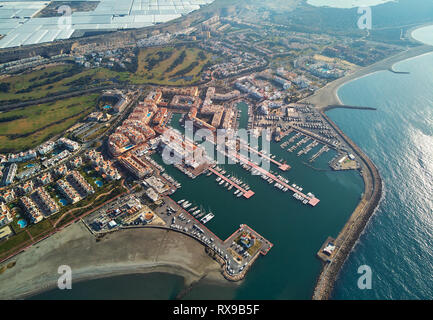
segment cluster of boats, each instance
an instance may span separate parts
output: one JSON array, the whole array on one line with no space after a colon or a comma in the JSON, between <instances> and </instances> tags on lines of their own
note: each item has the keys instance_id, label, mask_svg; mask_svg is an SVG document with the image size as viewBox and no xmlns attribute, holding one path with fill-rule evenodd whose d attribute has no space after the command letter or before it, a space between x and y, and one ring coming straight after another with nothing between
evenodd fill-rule
<instances>
[{"instance_id":1,"label":"cluster of boats","mask_svg":"<svg viewBox=\"0 0 433 320\"><path fill-rule=\"evenodd\" d=\"M300 156L304 154L308 154L311 150L319 144L320 143L315 140L306 147L298 152L297 155Z\"/></svg>"},{"instance_id":2,"label":"cluster of boats","mask_svg":"<svg viewBox=\"0 0 433 320\"><path fill-rule=\"evenodd\" d=\"M287 150L288 152L292 152L298 148L300 146L306 143L312 139L309 137L304 137L304 138L288 149Z\"/></svg>"},{"instance_id":3,"label":"cluster of boats","mask_svg":"<svg viewBox=\"0 0 433 320\"><path fill-rule=\"evenodd\" d=\"M216 182L220 185L224 187L228 190L232 190L235 186L233 185L235 184L239 186L246 191L250 190L250 186L238 178L234 176L229 175L231 174L226 175L226 171L223 170L219 167L215 167L215 171L216 170L227 179L223 179L220 175L216 178ZM233 194L237 197L242 197L243 193L240 189L236 189ZM209 171L210 172L206 175L209 176L213 173ZM231 183L226 180L229 180L234 183Z\"/></svg>"},{"instance_id":4,"label":"cluster of boats","mask_svg":"<svg viewBox=\"0 0 433 320\"><path fill-rule=\"evenodd\" d=\"M267 155L269 158L274 159L276 158L276 156L271 154L270 152L268 155L266 150L261 150L260 152L262 153L260 154Z\"/></svg>"},{"instance_id":5,"label":"cluster of boats","mask_svg":"<svg viewBox=\"0 0 433 320\"><path fill-rule=\"evenodd\" d=\"M168 181L178 189L181 188L181 183L180 183L176 180L170 176L168 174L164 172L162 175L163 179L164 178Z\"/></svg>"},{"instance_id":6,"label":"cluster of boats","mask_svg":"<svg viewBox=\"0 0 433 320\"><path fill-rule=\"evenodd\" d=\"M191 207L192 203L184 199L178 201L179 206L180 205L186 210L193 216L198 219L200 219L201 223L205 224L214 218L215 216L212 212L206 213L201 206L199 210L198 206Z\"/></svg>"},{"instance_id":7,"label":"cluster of boats","mask_svg":"<svg viewBox=\"0 0 433 320\"><path fill-rule=\"evenodd\" d=\"M189 171L183 166L179 164L176 164L173 166L182 172L190 178L193 179L197 178L195 177L197 176L193 174L193 173Z\"/></svg>"},{"instance_id":8,"label":"cluster of boats","mask_svg":"<svg viewBox=\"0 0 433 320\"><path fill-rule=\"evenodd\" d=\"M295 135L288 140L284 142L279 146L282 148L286 148L289 144L293 142L301 136L301 133L296 133Z\"/></svg>"},{"instance_id":9,"label":"cluster of boats","mask_svg":"<svg viewBox=\"0 0 433 320\"><path fill-rule=\"evenodd\" d=\"M309 199L304 197L297 193L295 193L294 192L293 197L296 199L300 201L304 204L308 204L309 200Z\"/></svg>"},{"instance_id":10,"label":"cluster of boats","mask_svg":"<svg viewBox=\"0 0 433 320\"><path fill-rule=\"evenodd\" d=\"M146 154L145 159L158 169L160 172L161 173L165 171L165 168L163 167L159 164L153 159L149 156L148 157Z\"/></svg>"},{"instance_id":11,"label":"cluster of boats","mask_svg":"<svg viewBox=\"0 0 433 320\"><path fill-rule=\"evenodd\" d=\"M277 182L274 184L274 188L275 187L279 189L284 192L287 192L289 189L283 185Z\"/></svg>"},{"instance_id":12,"label":"cluster of boats","mask_svg":"<svg viewBox=\"0 0 433 320\"><path fill-rule=\"evenodd\" d=\"M296 189L297 190L302 192L303 190L303 188L299 186L295 185L297 184L292 184L292 187Z\"/></svg>"}]
</instances>

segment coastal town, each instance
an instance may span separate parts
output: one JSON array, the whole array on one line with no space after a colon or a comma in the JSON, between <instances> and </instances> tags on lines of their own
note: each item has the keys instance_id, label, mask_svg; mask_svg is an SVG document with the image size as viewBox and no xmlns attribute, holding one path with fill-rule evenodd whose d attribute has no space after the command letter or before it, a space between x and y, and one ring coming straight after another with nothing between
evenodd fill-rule
<instances>
[{"instance_id":1,"label":"coastal town","mask_svg":"<svg viewBox=\"0 0 433 320\"><path fill-rule=\"evenodd\" d=\"M11 123L10 132L0 136L2 144L0 158L0 263L7 263L16 256L75 223L83 224L97 242L106 235L132 229L145 232L149 229L160 229L180 233L197 241L205 248L206 254L220 265L222 275L229 281L242 281L258 259L264 259L278 243L268 234L262 233L260 225L240 224L227 238L211 228L220 215L207 206L206 200L194 195L177 196L185 183L178 176L189 181L203 180L223 194L230 194L233 201L246 203L265 190L281 195L299 208L313 212L327 201L299 172L299 166L287 159L296 159L306 168L320 172L356 173L366 182L361 211L372 210L381 188L380 178L373 164L324 112L337 105L319 105L315 103L323 88L334 81L355 74L360 68L403 50L400 46L341 36L336 46L336 39L327 34L290 31L268 23L255 24L232 15L213 14L199 19L193 16L178 28L160 26L142 38L101 36L97 41L91 38L66 50L68 39L60 50L0 63L0 94L4 102L0 108L0 123ZM21 126L31 105L52 109L52 125L71 120L67 125L47 133L45 126L29 129L28 134L22 137L11 130L15 120ZM349 246L345 239L333 235L324 240L316 255L326 266ZM231 133L244 129L251 136L273 144L270 151ZM194 134L203 130L210 133L205 142L212 142L211 155L202 142L190 138L185 132L190 124ZM19 76L25 76L28 83L17 89L13 81ZM250 176L259 179L262 186L257 190L249 180ZM228 135L223 141L215 142L219 132ZM344 228L360 222L355 216ZM222 155L223 165L215 160L215 155ZM227 169L228 165L235 167L239 174ZM34 90L44 90L44 95L35 94ZM168 149L171 163L165 163ZM341 106L350 108L369 109L365 107ZM53 118L63 112L64 118ZM263 162L269 166L269 170L263 169ZM24 138L32 141L24 144Z\"/></svg>"}]
</instances>

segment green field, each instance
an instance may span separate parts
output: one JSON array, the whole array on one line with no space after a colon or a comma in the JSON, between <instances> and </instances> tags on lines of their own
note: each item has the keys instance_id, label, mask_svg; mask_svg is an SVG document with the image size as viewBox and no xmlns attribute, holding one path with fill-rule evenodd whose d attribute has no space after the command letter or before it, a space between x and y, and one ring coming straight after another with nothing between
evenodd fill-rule
<instances>
[{"instance_id":1,"label":"green field","mask_svg":"<svg viewBox=\"0 0 433 320\"><path fill-rule=\"evenodd\" d=\"M151 48L139 51L137 69L135 73L130 76L130 82L135 84L150 83L165 85L186 85L195 83L200 80L201 73L206 64L210 61L212 55L197 48L189 48L183 46L179 47ZM181 79L187 77L190 79Z\"/></svg>"},{"instance_id":2,"label":"green field","mask_svg":"<svg viewBox=\"0 0 433 320\"><path fill-rule=\"evenodd\" d=\"M0 152L16 152L32 148L38 145L57 134L61 133L92 112L96 106L97 94L86 95L49 103L36 105L0 113Z\"/></svg>"},{"instance_id":3,"label":"green field","mask_svg":"<svg viewBox=\"0 0 433 320\"><path fill-rule=\"evenodd\" d=\"M48 67L26 73L12 76L0 79L0 101L12 103L38 99L47 97L51 95L86 89L97 86L112 84L116 76L120 76L116 72L101 68L95 69L85 69L75 65L68 64Z\"/></svg>"},{"instance_id":4,"label":"green field","mask_svg":"<svg viewBox=\"0 0 433 320\"><path fill-rule=\"evenodd\" d=\"M197 48L188 48L184 46L178 47L150 48L140 50L138 54L136 71L132 73L127 71L122 72L101 68L86 69L80 66L72 64L66 64L47 67L21 74L0 78L0 100L4 103L13 103L44 98L58 94L118 83L144 84L148 83L166 85L187 85L195 83L200 80L200 76L204 67L211 59L212 55ZM181 77L188 77L187 81Z\"/></svg>"}]
</instances>

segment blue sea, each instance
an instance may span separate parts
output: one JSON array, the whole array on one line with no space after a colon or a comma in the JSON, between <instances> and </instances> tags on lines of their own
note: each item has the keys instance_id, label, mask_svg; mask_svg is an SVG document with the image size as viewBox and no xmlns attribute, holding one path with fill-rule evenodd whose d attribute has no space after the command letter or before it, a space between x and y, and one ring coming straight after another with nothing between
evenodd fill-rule
<instances>
[{"instance_id":1,"label":"blue sea","mask_svg":"<svg viewBox=\"0 0 433 320\"><path fill-rule=\"evenodd\" d=\"M377 166L384 181L385 194L379 207L342 270L332 297L338 299L433 299L433 54L428 54L398 63L394 68L400 71L409 71L410 75L396 74L386 71L373 74L347 84L339 90L340 98L344 104L377 107L378 111L361 111L333 110L328 113L335 122L364 150ZM359 290L357 284L358 277L357 270L360 265L371 266L373 278L371 290ZM428 29L416 32L417 39L432 39L431 32Z\"/></svg>"}]
</instances>

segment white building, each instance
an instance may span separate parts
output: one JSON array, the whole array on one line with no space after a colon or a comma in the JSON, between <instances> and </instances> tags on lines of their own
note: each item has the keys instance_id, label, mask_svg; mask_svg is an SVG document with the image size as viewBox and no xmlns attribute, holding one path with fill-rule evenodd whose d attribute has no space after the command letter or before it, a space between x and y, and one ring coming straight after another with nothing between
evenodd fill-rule
<instances>
[{"instance_id":1,"label":"white building","mask_svg":"<svg viewBox=\"0 0 433 320\"><path fill-rule=\"evenodd\" d=\"M12 220L12 216L10 212L9 207L4 203L0 203L0 227L5 226L3 225L9 224Z\"/></svg>"}]
</instances>

